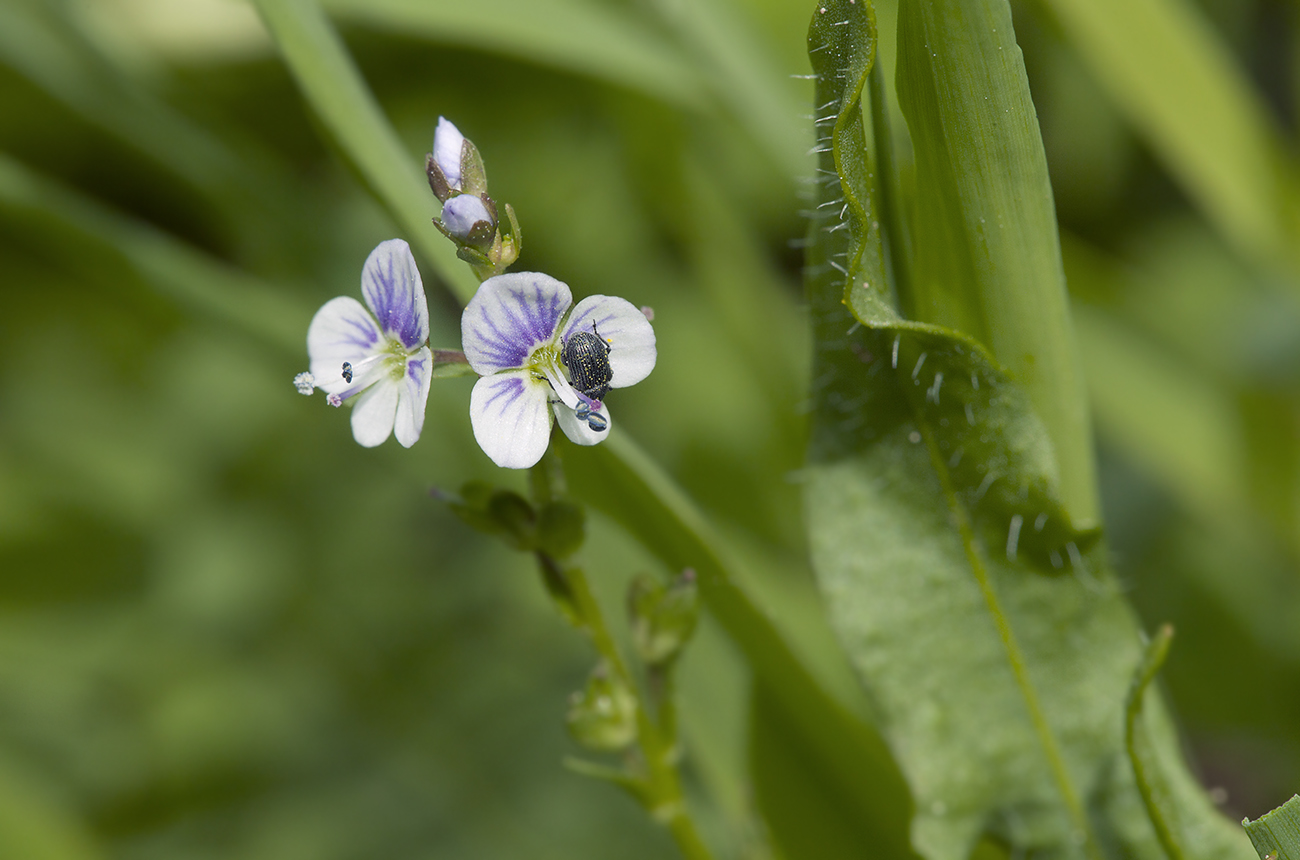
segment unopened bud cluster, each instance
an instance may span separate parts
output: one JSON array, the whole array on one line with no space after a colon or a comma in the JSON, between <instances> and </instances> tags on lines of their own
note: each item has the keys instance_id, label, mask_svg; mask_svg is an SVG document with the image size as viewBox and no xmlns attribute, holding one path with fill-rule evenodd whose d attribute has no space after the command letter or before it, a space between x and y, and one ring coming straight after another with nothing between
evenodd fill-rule
<instances>
[{"instance_id":1,"label":"unopened bud cluster","mask_svg":"<svg viewBox=\"0 0 1300 860\"><path fill-rule=\"evenodd\" d=\"M513 208L505 204L506 223L502 224L496 204L488 194L485 168L477 148L450 122L440 116L434 139L433 152L426 156L426 172L431 189L443 205L441 217L433 220L439 230L457 245L459 257L471 265L480 279L502 274L517 258L521 248L521 233Z\"/></svg>"}]
</instances>

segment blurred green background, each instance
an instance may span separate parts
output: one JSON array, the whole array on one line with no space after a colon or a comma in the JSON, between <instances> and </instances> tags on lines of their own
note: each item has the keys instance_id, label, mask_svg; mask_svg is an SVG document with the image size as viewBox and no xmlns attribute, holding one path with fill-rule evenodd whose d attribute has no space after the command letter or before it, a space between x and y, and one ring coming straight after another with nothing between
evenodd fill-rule
<instances>
[{"instance_id":1,"label":"blurred green background","mask_svg":"<svg viewBox=\"0 0 1300 860\"><path fill-rule=\"evenodd\" d=\"M591 669L591 655L548 605L530 562L467 529L428 494L478 477L521 488L523 476L495 471L468 432L469 379L436 383L419 445L361 450L341 414L292 390L312 312L331 296L357 293L361 264L374 244L400 233L310 116L252 7L236 0L0 0L0 858L323 858L668 857L673 846L627 797L563 769L565 700ZM583 295L610 292L653 307L661 358L648 381L611 398L619 430L637 438L710 513L792 640L847 702L858 695L818 613L804 558L799 495L809 345L800 303L800 176L811 170L804 34L811 6L786 0L546 0L333 0L326 5L416 165L444 114L484 153L494 198L516 207L526 240L517 269L547 271ZM1145 623L1174 622L1180 633L1164 675L1199 768L1233 814L1259 815L1300 788L1300 320L1298 267L1253 245L1155 123L1081 43L1056 1L1014 7L1050 162L1096 417L1111 549ZM745 775L747 670L721 634L706 624L682 668L688 771L707 831L728 856L766 856ZM1300 9L1285 0L1169 3L1242 79L1240 95L1280 143L1279 175L1291 182ZM593 513L585 563L614 616L627 578L657 565L617 527ZM424 264L435 346L456 346L460 312ZM1281 216L1286 243L1300 220Z\"/></svg>"}]
</instances>

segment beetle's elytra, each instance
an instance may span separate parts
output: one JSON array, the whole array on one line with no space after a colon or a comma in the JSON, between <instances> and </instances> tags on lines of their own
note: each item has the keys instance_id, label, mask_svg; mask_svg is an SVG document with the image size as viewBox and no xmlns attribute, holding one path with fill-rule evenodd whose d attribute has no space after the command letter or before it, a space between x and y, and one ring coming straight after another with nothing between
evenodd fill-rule
<instances>
[{"instance_id":1,"label":"beetle's elytra","mask_svg":"<svg viewBox=\"0 0 1300 860\"><path fill-rule=\"evenodd\" d=\"M576 332L562 343L560 359L569 370L571 384L578 391L593 400L601 401L609 389L612 376L612 371L609 360L610 346L606 341L600 338L593 321L591 333L583 331Z\"/></svg>"}]
</instances>

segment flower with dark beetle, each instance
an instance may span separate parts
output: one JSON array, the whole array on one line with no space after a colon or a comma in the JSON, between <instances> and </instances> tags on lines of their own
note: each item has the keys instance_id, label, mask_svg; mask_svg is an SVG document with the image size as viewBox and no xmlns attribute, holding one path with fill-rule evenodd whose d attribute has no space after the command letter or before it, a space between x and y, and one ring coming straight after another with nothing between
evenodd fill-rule
<instances>
[{"instance_id":1,"label":"flower with dark beetle","mask_svg":"<svg viewBox=\"0 0 1300 860\"><path fill-rule=\"evenodd\" d=\"M462 315L462 347L473 370L482 376L471 393L471 421L476 441L498 466L523 469L536 464L548 446L552 417L568 438L580 445L594 445L607 438L612 423L604 399L608 390L630 386L644 379L653 369L657 356L654 331L644 312L622 298L601 295L589 296L573 307L570 287L546 274L525 272L500 275L484 281Z\"/></svg>"}]
</instances>

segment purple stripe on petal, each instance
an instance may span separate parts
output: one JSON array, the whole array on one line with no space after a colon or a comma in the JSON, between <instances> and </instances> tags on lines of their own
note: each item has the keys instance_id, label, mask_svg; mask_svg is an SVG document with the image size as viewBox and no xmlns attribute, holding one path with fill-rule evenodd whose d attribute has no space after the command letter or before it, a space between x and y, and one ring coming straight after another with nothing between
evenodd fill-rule
<instances>
[{"instance_id":1,"label":"purple stripe on petal","mask_svg":"<svg viewBox=\"0 0 1300 860\"><path fill-rule=\"evenodd\" d=\"M491 389L491 394L483 403L484 407L494 407L497 412L517 400L525 391L523 378L513 377L497 382Z\"/></svg>"},{"instance_id":2,"label":"purple stripe on petal","mask_svg":"<svg viewBox=\"0 0 1300 860\"><path fill-rule=\"evenodd\" d=\"M427 373L425 360L413 358L408 360L407 365L407 376L414 381L419 382Z\"/></svg>"},{"instance_id":3,"label":"purple stripe on petal","mask_svg":"<svg viewBox=\"0 0 1300 860\"><path fill-rule=\"evenodd\" d=\"M491 278L484 282L464 313L462 320L462 341L466 355L474 369L481 374L522 367L532 349L551 340L561 318L571 302L571 293L563 283L540 273L517 273Z\"/></svg>"},{"instance_id":4,"label":"purple stripe on petal","mask_svg":"<svg viewBox=\"0 0 1300 860\"><path fill-rule=\"evenodd\" d=\"M354 346L363 351L367 351L379 341L380 335L372 321L353 318L340 319L337 343Z\"/></svg>"},{"instance_id":5,"label":"purple stripe on petal","mask_svg":"<svg viewBox=\"0 0 1300 860\"><path fill-rule=\"evenodd\" d=\"M385 333L397 337L407 349L415 349L428 338L428 320L426 299L419 273L407 243L395 239L382 242L371 254L363 267L362 290L367 304L375 315Z\"/></svg>"}]
</instances>

